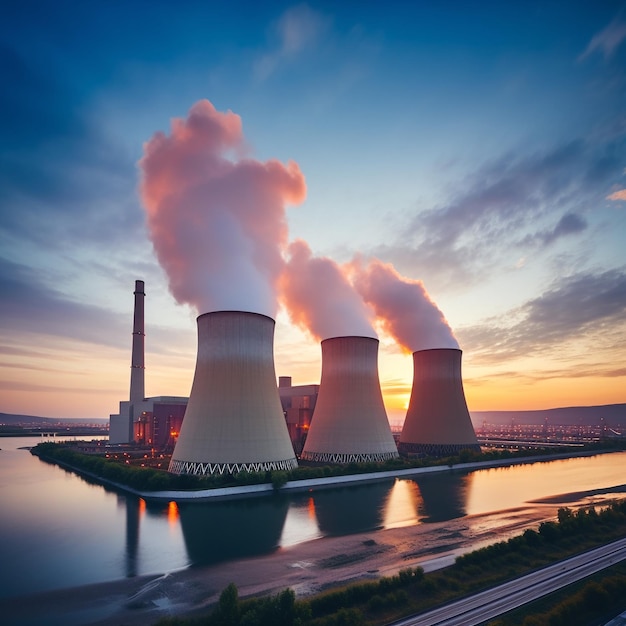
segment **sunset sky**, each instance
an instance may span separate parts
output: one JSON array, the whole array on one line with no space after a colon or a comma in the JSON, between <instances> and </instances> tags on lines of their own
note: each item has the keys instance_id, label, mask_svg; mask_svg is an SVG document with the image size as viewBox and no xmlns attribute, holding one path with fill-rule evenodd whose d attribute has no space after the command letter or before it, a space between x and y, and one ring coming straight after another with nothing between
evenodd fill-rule
<instances>
[{"instance_id":1,"label":"sunset sky","mask_svg":"<svg viewBox=\"0 0 626 626\"><path fill-rule=\"evenodd\" d=\"M221 115L240 119L241 135L225 148L232 162L272 163L296 178L285 197L286 225L282 244L303 241L312 255L342 265L375 258L422 285L445 318L463 352L463 375L469 410L516 410L626 402L626 4L622 2L313 2L298 4L279 2L25 2L5 6L0 24L0 66L5 83L0 94L0 412L60 417L108 417L128 395L134 280L146 281L146 394L188 396L195 366L197 309L174 298L148 227L140 190L146 146L159 131L169 138L173 119L186 120L195 104L205 100ZM320 382L320 342L279 309L275 340L276 373L300 384ZM374 321L380 340L379 364L382 387L391 422L401 421L412 381L412 358Z\"/></svg>"}]
</instances>

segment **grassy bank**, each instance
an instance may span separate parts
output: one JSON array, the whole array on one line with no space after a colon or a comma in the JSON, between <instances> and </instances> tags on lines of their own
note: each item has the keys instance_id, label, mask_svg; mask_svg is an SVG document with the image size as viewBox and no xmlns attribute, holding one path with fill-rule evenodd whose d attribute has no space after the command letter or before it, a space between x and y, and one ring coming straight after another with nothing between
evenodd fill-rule
<instances>
[{"instance_id":1,"label":"grassy bank","mask_svg":"<svg viewBox=\"0 0 626 626\"><path fill-rule=\"evenodd\" d=\"M169 474L166 470L142 466L142 459L132 459L123 453L113 454L83 454L71 443L42 442L30 451L46 461L59 463L65 466L134 490L147 492L166 491L193 491L245 485L272 484L277 490L289 481L356 475L376 472L405 470L437 466L450 466L463 463L512 460L531 457L539 459L554 456L554 450L523 450L519 451L495 450L479 453L464 449L459 455L443 458L428 457L422 458L398 458L379 463L352 463L345 465L301 466L291 471L243 472L205 477ZM596 451L601 452L626 449L626 442L614 441L562 450L561 454L576 456Z\"/></svg>"}]
</instances>

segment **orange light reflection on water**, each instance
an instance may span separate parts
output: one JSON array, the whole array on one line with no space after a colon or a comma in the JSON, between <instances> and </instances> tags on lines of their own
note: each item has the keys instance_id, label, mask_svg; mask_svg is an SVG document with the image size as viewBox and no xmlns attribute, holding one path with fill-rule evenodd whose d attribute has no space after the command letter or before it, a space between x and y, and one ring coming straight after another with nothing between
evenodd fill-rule
<instances>
[{"instance_id":1,"label":"orange light reflection on water","mask_svg":"<svg viewBox=\"0 0 626 626\"><path fill-rule=\"evenodd\" d=\"M411 481L403 480L396 480L390 491L385 505L383 526L386 528L397 528L416 524L420 518L418 514L422 504L422 498L417 484Z\"/></svg>"},{"instance_id":2,"label":"orange light reflection on water","mask_svg":"<svg viewBox=\"0 0 626 626\"><path fill-rule=\"evenodd\" d=\"M167 514L167 519L170 526L177 526L179 517L179 512L176 501L171 501L168 503Z\"/></svg>"}]
</instances>

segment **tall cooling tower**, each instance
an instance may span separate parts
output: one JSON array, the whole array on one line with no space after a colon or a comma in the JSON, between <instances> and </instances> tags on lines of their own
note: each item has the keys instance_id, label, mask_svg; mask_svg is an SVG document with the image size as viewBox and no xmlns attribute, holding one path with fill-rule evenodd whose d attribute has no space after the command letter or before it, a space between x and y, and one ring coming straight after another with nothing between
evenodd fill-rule
<instances>
[{"instance_id":1,"label":"tall cooling tower","mask_svg":"<svg viewBox=\"0 0 626 626\"><path fill-rule=\"evenodd\" d=\"M344 463L367 461L380 461L397 457L398 453L390 428L383 402L378 373L378 340L373 338L349 336L332 338L322 341L322 372L318 396L310 428L301 458L308 461Z\"/></svg>"},{"instance_id":2,"label":"tall cooling tower","mask_svg":"<svg viewBox=\"0 0 626 626\"><path fill-rule=\"evenodd\" d=\"M295 468L297 464L284 418L276 382L273 352L274 320L261 314L235 311L219 311L198 316L198 351L194 381L180 433L168 471L178 474L208 475L249 471L285 470Z\"/></svg>"},{"instance_id":3,"label":"tall cooling tower","mask_svg":"<svg viewBox=\"0 0 626 626\"><path fill-rule=\"evenodd\" d=\"M413 352L414 370L413 385L408 409L398 446L399 451L404 454L422 454L438 456L447 456L468 448L481 451L471 421L464 394L461 373L461 349L430 349Z\"/></svg>"}]
</instances>

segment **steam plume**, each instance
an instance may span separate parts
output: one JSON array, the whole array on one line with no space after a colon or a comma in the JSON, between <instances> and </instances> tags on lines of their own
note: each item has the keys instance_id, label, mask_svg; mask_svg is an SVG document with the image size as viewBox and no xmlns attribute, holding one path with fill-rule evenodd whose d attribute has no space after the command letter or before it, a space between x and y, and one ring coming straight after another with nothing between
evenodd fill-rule
<instances>
[{"instance_id":1,"label":"steam plume","mask_svg":"<svg viewBox=\"0 0 626 626\"><path fill-rule=\"evenodd\" d=\"M275 160L264 162L242 157L245 147L240 116L231 112L221 113L206 99L193 105L186 119L172 119L170 135L158 132L144 145L144 155L139 164L142 171L141 194L146 211L148 228L158 260L168 275L170 291L178 302L191 304L200 313L218 310L238 310L261 313L275 318L277 307L277 285L283 265L282 252L287 243L286 204L299 204L307 194L304 177L295 161L285 165Z\"/></svg>"},{"instance_id":2,"label":"steam plume","mask_svg":"<svg viewBox=\"0 0 626 626\"><path fill-rule=\"evenodd\" d=\"M411 353L420 350L440 348L460 348L443 314L427 293L422 282L401 277L391 264L387 264L373 258L366 267L358 259L350 267L354 284L366 303L372 306L385 332L392 336L405 350Z\"/></svg>"},{"instance_id":3,"label":"steam plume","mask_svg":"<svg viewBox=\"0 0 626 626\"><path fill-rule=\"evenodd\" d=\"M343 336L361 336L378 338L369 320L369 312L361 297L356 292L340 268L332 259L324 257L313 257L308 244L302 240L296 240L288 248L289 256L281 282L281 289L283 302L293 322L305 329L320 340Z\"/></svg>"}]
</instances>

